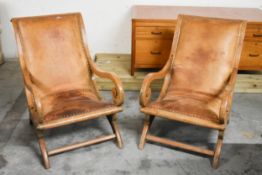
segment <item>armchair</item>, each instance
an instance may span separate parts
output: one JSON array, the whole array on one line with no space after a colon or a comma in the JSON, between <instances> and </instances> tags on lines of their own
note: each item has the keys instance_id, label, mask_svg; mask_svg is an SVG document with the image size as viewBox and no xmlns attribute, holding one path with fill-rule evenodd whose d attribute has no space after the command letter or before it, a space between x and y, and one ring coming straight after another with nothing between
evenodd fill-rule
<instances>
[{"instance_id":1,"label":"armchair","mask_svg":"<svg viewBox=\"0 0 262 175\"><path fill-rule=\"evenodd\" d=\"M160 143L208 155L213 157L212 166L217 169L221 150L224 133L229 120L228 118L231 107L234 86L236 81L237 71L245 32L246 22L238 20L232 20L180 15L178 18L171 51L170 57L163 69L159 72L148 74L144 79L140 93L141 112L146 114L140 141L139 148L143 149L146 141L151 141ZM216 145L214 150L205 149L179 142L170 140L149 134L148 132L155 117L156 116L189 124L218 130L219 134ZM150 83L156 79L164 78L164 82L158 98L154 101L150 101L151 90L150 89Z\"/></svg>"},{"instance_id":2,"label":"armchair","mask_svg":"<svg viewBox=\"0 0 262 175\"><path fill-rule=\"evenodd\" d=\"M90 145L114 139L116 141L119 148L123 147L122 141L118 125L116 113L122 111L122 105L124 101L124 91L120 80L115 74L99 70L95 65L92 60L88 50L85 35L84 26L81 14L77 13L61 14L44 16L17 18L11 20L13 25L18 46L19 58L24 81L25 89L30 116L30 121L33 125L36 131L45 168L50 168L49 157L53 155ZM45 144L44 133L46 130L97 118L102 116L106 116L113 130L113 134L99 137L95 139L62 147L48 151ZM112 80L115 86L112 90L113 100L109 102L102 100L93 78L93 74Z\"/></svg>"}]
</instances>

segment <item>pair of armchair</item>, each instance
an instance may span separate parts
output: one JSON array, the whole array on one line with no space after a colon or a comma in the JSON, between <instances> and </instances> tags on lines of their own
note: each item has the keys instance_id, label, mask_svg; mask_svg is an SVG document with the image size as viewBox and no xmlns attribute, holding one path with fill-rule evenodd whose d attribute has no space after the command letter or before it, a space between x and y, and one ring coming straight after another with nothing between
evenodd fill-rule
<instances>
[{"instance_id":1,"label":"pair of armchair","mask_svg":"<svg viewBox=\"0 0 262 175\"><path fill-rule=\"evenodd\" d=\"M89 53L86 41L83 20L79 13L19 18L12 19L18 47L20 64L22 70L31 123L36 131L45 168L50 168L49 156L86 146L110 140L115 139L119 148L123 147L116 114L124 109L120 106L124 103L124 93L120 79L115 74L99 70L95 65ZM143 149L146 141L152 141L213 156L213 167L217 168L225 128L228 122L228 116L231 106L233 92L245 29L246 23L242 21L180 15L178 19L170 57L163 69L156 73L150 73L145 78L141 90L140 97L141 111L146 114L142 133L139 148ZM218 140L214 151L208 150L151 135L147 132L156 116L219 130ZM105 115L113 129L113 134L47 151L43 132L49 129L97 118ZM112 89L113 102L105 102L100 95L93 78L94 74L101 77L111 79L116 86ZM152 80L164 78L164 82L160 94L156 101L150 102L151 91L150 86Z\"/></svg>"}]
</instances>

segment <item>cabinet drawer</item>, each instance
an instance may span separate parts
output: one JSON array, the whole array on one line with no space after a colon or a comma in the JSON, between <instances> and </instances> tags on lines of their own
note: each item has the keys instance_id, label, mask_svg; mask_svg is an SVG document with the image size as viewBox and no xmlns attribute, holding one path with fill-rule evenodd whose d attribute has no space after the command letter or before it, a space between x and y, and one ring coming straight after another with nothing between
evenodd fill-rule
<instances>
[{"instance_id":1,"label":"cabinet drawer","mask_svg":"<svg viewBox=\"0 0 262 175\"><path fill-rule=\"evenodd\" d=\"M136 27L135 31L136 35L136 38L151 38L158 39L156 38L167 39L172 39L174 34L175 26L173 27Z\"/></svg>"},{"instance_id":2,"label":"cabinet drawer","mask_svg":"<svg viewBox=\"0 0 262 175\"><path fill-rule=\"evenodd\" d=\"M151 68L158 67L162 67L166 62L169 56L171 49L172 40L138 40L136 41L135 58L135 64L138 65L144 65L147 67L153 67Z\"/></svg>"},{"instance_id":3,"label":"cabinet drawer","mask_svg":"<svg viewBox=\"0 0 262 175\"><path fill-rule=\"evenodd\" d=\"M249 70L256 69L261 69L262 67L262 42L258 42L246 41L244 43L242 52L241 57L239 68L244 70L247 69L251 69Z\"/></svg>"},{"instance_id":4,"label":"cabinet drawer","mask_svg":"<svg viewBox=\"0 0 262 175\"><path fill-rule=\"evenodd\" d=\"M256 41L262 41L262 24L260 23L261 24L253 23L248 23L246 30L245 39L245 40Z\"/></svg>"}]
</instances>

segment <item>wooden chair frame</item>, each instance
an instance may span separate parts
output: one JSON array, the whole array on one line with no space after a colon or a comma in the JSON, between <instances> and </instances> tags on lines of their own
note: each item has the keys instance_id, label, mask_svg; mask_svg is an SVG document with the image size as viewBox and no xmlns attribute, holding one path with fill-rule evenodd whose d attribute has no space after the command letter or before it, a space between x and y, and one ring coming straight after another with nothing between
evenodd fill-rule
<instances>
[{"instance_id":1,"label":"wooden chair frame","mask_svg":"<svg viewBox=\"0 0 262 175\"><path fill-rule=\"evenodd\" d=\"M146 141L151 141L159 143L173 147L175 147L207 155L213 157L212 168L218 168L222 145L224 136L224 132L229 121L229 114L231 109L232 103L232 99L234 87L236 81L238 66L238 60L235 64L232 72L228 80L227 84L222 92L220 97L222 102L219 114L219 119L221 124L217 124L207 121L195 118L193 120L183 117L183 115L176 114L164 111L158 111L154 109L150 108L151 109L145 108L147 104L151 101L151 90L150 86L152 82L158 79L164 79L162 87L159 95L156 101L160 101L166 93L171 77L171 69L173 62L174 58L174 54L176 50L178 43L181 23L184 15L180 15L177 21L176 31L175 31L173 44L169 60L167 62L163 68L158 72L148 74L143 81L140 93L140 98L141 112L146 114L144 121L140 142L138 147L142 150L144 148ZM162 138L149 134L148 132L151 126L155 116L168 119L199 126L213 129L218 130L218 136L216 144L214 150L205 149L183 143ZM237 59L240 57L244 35L240 35L239 41L239 45L236 50L235 58ZM244 32L246 27L246 23L244 21L241 27L240 32Z\"/></svg>"},{"instance_id":2,"label":"wooden chair frame","mask_svg":"<svg viewBox=\"0 0 262 175\"><path fill-rule=\"evenodd\" d=\"M75 15L77 18L81 28L79 31L81 32L83 41L84 49L86 54L87 62L91 71L91 76L96 75L103 78L110 79L114 84L112 91L113 102L116 106L114 110L110 110L96 111L85 114L75 116L65 119L67 120L61 119L56 120L46 123L39 123L39 118L43 118L43 116L40 111L41 111L41 106L38 102L38 99L34 97L33 91L30 85L33 85L32 78L29 71L27 69L24 59L23 48L21 38L21 33L18 25L18 21L26 18L16 18L11 20L13 24L14 29L18 46L20 64L23 74L25 90L30 117L30 122L35 128L41 152L44 165L46 169L50 168L49 157L57 154L73 150L79 148L115 139L119 148L123 148L123 144L118 124L118 121L116 113L122 111L122 105L124 101L124 93L122 84L120 80L116 74L108 72L103 71L97 68L90 55L88 49L87 44L85 40L85 32L84 25L82 19L81 14L77 13L72 14L59 14L55 15L41 16L42 17L56 17L62 15L64 16L69 15ZM50 129L80 122L97 118L102 116L106 116L113 130L113 134L108 135L99 137L92 140L85 141L65 146L48 151L45 141L44 135L44 131ZM99 91L97 87L93 78L92 78L95 88L95 94L101 99L103 98L99 95ZM25 17L28 19L38 17Z\"/></svg>"}]
</instances>

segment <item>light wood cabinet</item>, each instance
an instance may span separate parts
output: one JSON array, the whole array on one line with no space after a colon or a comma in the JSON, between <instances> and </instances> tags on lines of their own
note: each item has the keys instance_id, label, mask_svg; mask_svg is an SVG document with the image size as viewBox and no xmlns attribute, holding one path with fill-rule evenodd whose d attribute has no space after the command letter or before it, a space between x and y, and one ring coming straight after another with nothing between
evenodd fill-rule
<instances>
[{"instance_id":1,"label":"light wood cabinet","mask_svg":"<svg viewBox=\"0 0 262 175\"><path fill-rule=\"evenodd\" d=\"M177 18L178 14L183 14L223 18L236 19L243 19L248 21L243 49L239 67L240 70L262 70L262 10L251 8L233 8L211 7L190 7L168 6L134 6L132 10L132 50L131 57L132 55L131 68L131 75L134 75L135 69L138 68L161 68L165 63L169 56L171 47Z\"/></svg>"},{"instance_id":2,"label":"light wood cabinet","mask_svg":"<svg viewBox=\"0 0 262 175\"><path fill-rule=\"evenodd\" d=\"M245 39L242 51L240 63L239 68L241 70L262 70L262 22L260 23L251 23L251 22L247 24Z\"/></svg>"}]
</instances>

